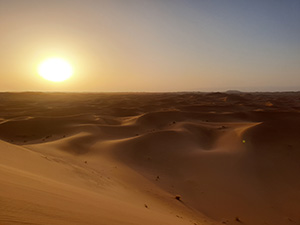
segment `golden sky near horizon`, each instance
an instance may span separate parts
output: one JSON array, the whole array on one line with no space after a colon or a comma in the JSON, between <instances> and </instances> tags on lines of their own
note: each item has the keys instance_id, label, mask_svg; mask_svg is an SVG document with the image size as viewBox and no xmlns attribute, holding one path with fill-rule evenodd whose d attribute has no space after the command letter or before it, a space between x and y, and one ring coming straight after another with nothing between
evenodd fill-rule
<instances>
[{"instance_id":1,"label":"golden sky near horizon","mask_svg":"<svg viewBox=\"0 0 300 225\"><path fill-rule=\"evenodd\" d=\"M265 90L300 90L300 2L296 0L279 1L275 0L271 3L267 1L254 1L248 2L232 0L226 1L199 1L189 0L185 1L169 0L162 1L130 0L125 1L117 0L82 1L78 0L45 1L29 0L25 1L9 0L0 0L0 58L0 91L156 91L202 91L236 89L248 91ZM73 66L74 74L70 79L59 83L49 82L38 75L38 66L42 61L52 57L59 57L65 59Z\"/></svg>"}]
</instances>

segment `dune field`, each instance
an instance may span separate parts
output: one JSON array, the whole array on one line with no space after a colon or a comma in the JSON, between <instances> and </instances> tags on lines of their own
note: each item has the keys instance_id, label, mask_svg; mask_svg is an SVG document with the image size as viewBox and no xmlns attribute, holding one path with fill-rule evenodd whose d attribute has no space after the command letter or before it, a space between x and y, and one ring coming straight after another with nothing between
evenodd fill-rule
<instances>
[{"instance_id":1,"label":"dune field","mask_svg":"<svg viewBox=\"0 0 300 225\"><path fill-rule=\"evenodd\" d=\"M18 224L23 225L152 225L205 225L226 224L263 225L300 225L300 92L270 93L244 93L236 91L221 93L31 93L0 93L0 225Z\"/></svg>"}]
</instances>

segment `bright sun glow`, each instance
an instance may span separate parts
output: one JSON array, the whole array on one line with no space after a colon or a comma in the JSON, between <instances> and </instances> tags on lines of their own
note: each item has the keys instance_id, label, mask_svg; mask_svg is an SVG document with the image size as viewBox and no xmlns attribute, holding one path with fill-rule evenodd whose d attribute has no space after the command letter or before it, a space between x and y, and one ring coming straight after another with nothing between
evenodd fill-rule
<instances>
[{"instance_id":1,"label":"bright sun glow","mask_svg":"<svg viewBox=\"0 0 300 225\"><path fill-rule=\"evenodd\" d=\"M71 66L66 60L59 58L51 58L44 61L39 65L38 70L39 75L46 79L47 80L55 82L60 82L64 81L68 79L72 76L73 72L73 70Z\"/></svg>"}]
</instances>

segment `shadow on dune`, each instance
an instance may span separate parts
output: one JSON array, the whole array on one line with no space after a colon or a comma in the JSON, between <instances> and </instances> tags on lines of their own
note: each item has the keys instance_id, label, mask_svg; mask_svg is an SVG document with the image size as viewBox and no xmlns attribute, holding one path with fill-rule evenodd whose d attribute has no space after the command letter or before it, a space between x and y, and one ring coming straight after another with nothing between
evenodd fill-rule
<instances>
[{"instance_id":1,"label":"shadow on dune","mask_svg":"<svg viewBox=\"0 0 300 225\"><path fill-rule=\"evenodd\" d=\"M0 137L7 141L13 140L20 145L28 144L52 147L81 160L85 157L95 160L105 158L112 158L135 171L163 190L174 196L179 195L182 203L207 215L215 220L232 224L239 222L246 224L272 224L277 225L288 224L292 221L299 221L300 201L300 182L297 178L300 172L300 146L299 93L245 93L231 92L229 93L179 93L143 94L48 94L0 94L0 98L4 99L1 105ZM18 102L18 109L13 107Z\"/></svg>"}]
</instances>

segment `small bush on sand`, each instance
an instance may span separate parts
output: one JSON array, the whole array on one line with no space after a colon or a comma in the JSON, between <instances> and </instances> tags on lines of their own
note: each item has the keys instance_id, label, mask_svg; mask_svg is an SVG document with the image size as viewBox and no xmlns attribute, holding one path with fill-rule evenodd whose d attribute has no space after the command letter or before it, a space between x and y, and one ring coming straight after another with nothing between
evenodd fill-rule
<instances>
[{"instance_id":1,"label":"small bush on sand","mask_svg":"<svg viewBox=\"0 0 300 225\"><path fill-rule=\"evenodd\" d=\"M176 200L181 201L181 196L180 195L176 195L175 198Z\"/></svg>"}]
</instances>

